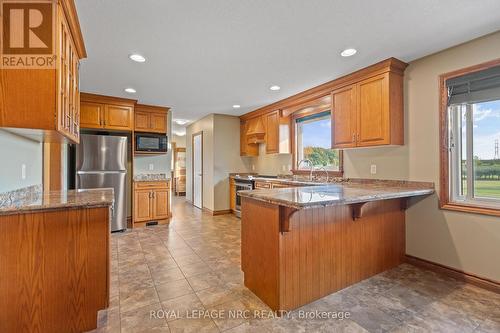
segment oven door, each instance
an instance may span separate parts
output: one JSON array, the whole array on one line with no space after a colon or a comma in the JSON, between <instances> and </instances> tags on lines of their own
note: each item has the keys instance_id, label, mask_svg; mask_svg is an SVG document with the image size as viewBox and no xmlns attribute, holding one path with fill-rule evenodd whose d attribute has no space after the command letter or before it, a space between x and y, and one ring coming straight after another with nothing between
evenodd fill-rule
<instances>
[{"instance_id":1,"label":"oven door","mask_svg":"<svg viewBox=\"0 0 500 333\"><path fill-rule=\"evenodd\" d=\"M237 216L241 216L241 197L238 193L239 191L244 190L252 190L253 188L252 184L250 183L235 183L236 190L235 191L235 197L236 195L235 202L236 202L235 206L236 214Z\"/></svg>"}]
</instances>

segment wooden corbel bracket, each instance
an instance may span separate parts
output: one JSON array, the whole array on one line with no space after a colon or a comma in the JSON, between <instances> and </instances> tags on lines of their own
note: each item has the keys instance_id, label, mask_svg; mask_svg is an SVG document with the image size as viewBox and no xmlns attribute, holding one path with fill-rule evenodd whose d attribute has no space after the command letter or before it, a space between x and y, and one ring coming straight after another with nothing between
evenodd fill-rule
<instances>
[{"instance_id":1,"label":"wooden corbel bracket","mask_svg":"<svg viewBox=\"0 0 500 333\"><path fill-rule=\"evenodd\" d=\"M362 207L367 203L365 202L361 202L359 203L355 203L348 205L351 207L352 211L352 219L355 220L361 218L362 214Z\"/></svg>"},{"instance_id":2,"label":"wooden corbel bracket","mask_svg":"<svg viewBox=\"0 0 500 333\"><path fill-rule=\"evenodd\" d=\"M280 233L285 233L290 231L290 220L292 217L294 213L298 211L298 209L288 207L280 206L280 213L279 211L280 219Z\"/></svg>"}]
</instances>

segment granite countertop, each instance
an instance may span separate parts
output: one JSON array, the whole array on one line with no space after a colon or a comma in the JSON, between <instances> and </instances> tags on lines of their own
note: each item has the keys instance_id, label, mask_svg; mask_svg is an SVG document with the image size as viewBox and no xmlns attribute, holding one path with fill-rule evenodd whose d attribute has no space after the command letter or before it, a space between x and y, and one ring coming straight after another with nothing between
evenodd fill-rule
<instances>
[{"instance_id":1,"label":"granite countertop","mask_svg":"<svg viewBox=\"0 0 500 333\"><path fill-rule=\"evenodd\" d=\"M321 206L328 206L358 203L373 201L417 196L428 195L434 193L434 187L433 183L421 182L387 181L378 180L374 181L351 180L345 182L325 185L307 186L287 188L237 191L242 196L278 205L299 209Z\"/></svg>"},{"instance_id":2,"label":"granite countertop","mask_svg":"<svg viewBox=\"0 0 500 333\"><path fill-rule=\"evenodd\" d=\"M27 192L23 195L10 199L5 199L0 202L0 215L7 215L16 214L24 212L39 211L67 208L78 208L103 207L112 206L114 202L114 192L112 188L105 188L103 189L73 190L65 191L56 191L45 193L40 190Z\"/></svg>"},{"instance_id":3,"label":"granite countertop","mask_svg":"<svg viewBox=\"0 0 500 333\"><path fill-rule=\"evenodd\" d=\"M168 181L171 179L169 178L168 178L166 174L162 173L163 174L142 174L136 175L133 177L133 181L136 182L143 182L162 181Z\"/></svg>"}]
</instances>

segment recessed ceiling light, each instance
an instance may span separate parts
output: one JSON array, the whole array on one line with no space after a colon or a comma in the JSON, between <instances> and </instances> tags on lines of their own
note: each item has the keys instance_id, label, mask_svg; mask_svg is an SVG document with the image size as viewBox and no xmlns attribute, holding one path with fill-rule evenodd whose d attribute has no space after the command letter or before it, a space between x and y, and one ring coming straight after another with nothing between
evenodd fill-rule
<instances>
[{"instance_id":1,"label":"recessed ceiling light","mask_svg":"<svg viewBox=\"0 0 500 333\"><path fill-rule=\"evenodd\" d=\"M125 88L125 90L124 88L125 92L132 94L136 93L136 90L133 88Z\"/></svg>"},{"instance_id":2,"label":"recessed ceiling light","mask_svg":"<svg viewBox=\"0 0 500 333\"><path fill-rule=\"evenodd\" d=\"M240 105L236 104L232 106L234 109L237 109L241 107Z\"/></svg>"},{"instance_id":3,"label":"recessed ceiling light","mask_svg":"<svg viewBox=\"0 0 500 333\"><path fill-rule=\"evenodd\" d=\"M146 61L145 57L139 54L132 54L128 56L130 57L129 58L134 61L137 62L142 63Z\"/></svg>"},{"instance_id":4,"label":"recessed ceiling light","mask_svg":"<svg viewBox=\"0 0 500 333\"><path fill-rule=\"evenodd\" d=\"M352 48L347 48L349 49L346 49L341 52L341 56L345 57L349 57L357 53L357 50Z\"/></svg>"},{"instance_id":5,"label":"recessed ceiling light","mask_svg":"<svg viewBox=\"0 0 500 333\"><path fill-rule=\"evenodd\" d=\"M174 132L174 134L178 136L182 136L186 135L186 132Z\"/></svg>"},{"instance_id":6,"label":"recessed ceiling light","mask_svg":"<svg viewBox=\"0 0 500 333\"><path fill-rule=\"evenodd\" d=\"M277 91L281 89L280 86L274 85L269 88L269 89L273 91Z\"/></svg>"},{"instance_id":7,"label":"recessed ceiling light","mask_svg":"<svg viewBox=\"0 0 500 333\"><path fill-rule=\"evenodd\" d=\"M173 121L179 125L184 125L188 123L189 121L190 120L182 119L176 119Z\"/></svg>"}]
</instances>

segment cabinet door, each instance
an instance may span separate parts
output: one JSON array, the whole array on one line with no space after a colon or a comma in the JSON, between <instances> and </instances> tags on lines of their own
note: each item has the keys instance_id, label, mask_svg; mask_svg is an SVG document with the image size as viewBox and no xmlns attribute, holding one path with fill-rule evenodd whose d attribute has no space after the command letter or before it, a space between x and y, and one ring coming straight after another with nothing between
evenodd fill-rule
<instances>
[{"instance_id":1,"label":"cabinet door","mask_svg":"<svg viewBox=\"0 0 500 333\"><path fill-rule=\"evenodd\" d=\"M390 143L389 123L390 119L389 111L389 96L388 77L386 73L363 81L358 84L359 102L358 106L357 127L357 146L370 146Z\"/></svg>"},{"instance_id":2,"label":"cabinet door","mask_svg":"<svg viewBox=\"0 0 500 333\"><path fill-rule=\"evenodd\" d=\"M248 144L247 142L247 138L246 134L248 130L249 123L248 122L244 122L240 124L240 156L258 156L259 154L258 149L258 145L256 144Z\"/></svg>"},{"instance_id":3,"label":"cabinet door","mask_svg":"<svg viewBox=\"0 0 500 333\"><path fill-rule=\"evenodd\" d=\"M80 103L80 128L102 128L102 119L104 115L104 104L84 101Z\"/></svg>"},{"instance_id":4,"label":"cabinet door","mask_svg":"<svg viewBox=\"0 0 500 333\"><path fill-rule=\"evenodd\" d=\"M134 190L134 222L148 221L152 219L152 206L151 202L152 192L149 190Z\"/></svg>"},{"instance_id":5,"label":"cabinet door","mask_svg":"<svg viewBox=\"0 0 500 333\"><path fill-rule=\"evenodd\" d=\"M279 111L275 111L266 115L266 153L268 154L279 153Z\"/></svg>"},{"instance_id":6,"label":"cabinet door","mask_svg":"<svg viewBox=\"0 0 500 333\"><path fill-rule=\"evenodd\" d=\"M335 91L332 94L332 148L341 148L354 147L356 144L357 121L356 98L356 86L352 85Z\"/></svg>"},{"instance_id":7,"label":"cabinet door","mask_svg":"<svg viewBox=\"0 0 500 333\"><path fill-rule=\"evenodd\" d=\"M236 199L235 195L236 191L235 182L233 178L230 178L230 207L231 211L235 211L236 207Z\"/></svg>"},{"instance_id":8,"label":"cabinet door","mask_svg":"<svg viewBox=\"0 0 500 333\"><path fill-rule=\"evenodd\" d=\"M133 108L128 106L114 105L108 104L110 105L106 105L105 112L105 116L104 127L108 129L120 130L124 130L131 131L133 127Z\"/></svg>"},{"instance_id":9,"label":"cabinet door","mask_svg":"<svg viewBox=\"0 0 500 333\"><path fill-rule=\"evenodd\" d=\"M134 127L135 125L135 131L149 131L150 127L150 113L148 112L136 111L135 114L135 122Z\"/></svg>"},{"instance_id":10,"label":"cabinet door","mask_svg":"<svg viewBox=\"0 0 500 333\"><path fill-rule=\"evenodd\" d=\"M166 123L167 121L166 117L167 117L165 113L151 113L150 116L150 130L151 132L160 133L166 133L167 131Z\"/></svg>"},{"instance_id":11,"label":"cabinet door","mask_svg":"<svg viewBox=\"0 0 500 333\"><path fill-rule=\"evenodd\" d=\"M155 219L164 219L169 218L170 214L169 204L169 189L158 189L153 192L154 200L153 199L154 204L154 208L153 215Z\"/></svg>"}]
</instances>

